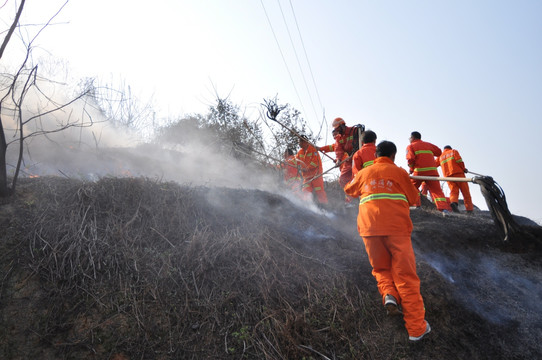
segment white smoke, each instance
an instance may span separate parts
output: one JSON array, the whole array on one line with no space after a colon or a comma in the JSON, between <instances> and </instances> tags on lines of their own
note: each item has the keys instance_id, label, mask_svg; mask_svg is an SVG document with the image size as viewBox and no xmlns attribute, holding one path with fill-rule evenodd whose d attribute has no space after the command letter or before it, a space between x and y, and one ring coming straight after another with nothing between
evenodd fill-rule
<instances>
[{"instance_id":1,"label":"white smoke","mask_svg":"<svg viewBox=\"0 0 542 360\"><path fill-rule=\"evenodd\" d=\"M466 307L493 324L506 324L514 322L520 323L523 330L527 331L533 325L532 321L538 318L542 310L542 274L531 271L526 271L525 267L512 268L499 260L480 253L476 254L470 249L468 254L454 253L454 255L438 253L424 253L420 249L416 249L417 256L441 274L444 279L448 281L455 290L456 299Z\"/></svg>"},{"instance_id":2,"label":"white smoke","mask_svg":"<svg viewBox=\"0 0 542 360\"><path fill-rule=\"evenodd\" d=\"M185 144L165 144L145 143L137 130L113 125L92 103L81 99L60 110L50 113L49 111L72 100L57 85L50 83L40 84L41 90L54 95L45 100L40 92L29 92L26 98L23 113L24 121L38 114L46 114L35 118L23 127L23 135L42 132L44 133L24 140L24 150L21 176L40 176L49 175L94 180L104 176L141 176L186 184L259 189L279 193L279 174L272 171L264 171L249 159L237 160L231 154L219 151L205 141L194 136ZM13 175L19 152L18 143L19 129L14 115L4 111L2 118L9 143L7 158L8 166L8 173ZM70 123L77 125L61 131L56 131Z\"/></svg>"}]
</instances>

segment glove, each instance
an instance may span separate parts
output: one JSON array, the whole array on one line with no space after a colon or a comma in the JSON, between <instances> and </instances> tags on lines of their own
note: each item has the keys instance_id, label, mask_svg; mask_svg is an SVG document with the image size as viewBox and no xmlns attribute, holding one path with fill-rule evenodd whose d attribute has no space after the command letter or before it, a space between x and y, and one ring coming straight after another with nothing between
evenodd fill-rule
<instances>
[{"instance_id":1,"label":"glove","mask_svg":"<svg viewBox=\"0 0 542 360\"><path fill-rule=\"evenodd\" d=\"M464 173L468 173L468 169L464 169Z\"/></svg>"}]
</instances>

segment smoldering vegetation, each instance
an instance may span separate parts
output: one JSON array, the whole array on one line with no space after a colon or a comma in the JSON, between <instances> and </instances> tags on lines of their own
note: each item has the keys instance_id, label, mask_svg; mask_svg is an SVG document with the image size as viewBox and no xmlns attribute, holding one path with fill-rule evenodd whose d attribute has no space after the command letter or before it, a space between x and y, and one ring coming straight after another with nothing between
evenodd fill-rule
<instances>
[{"instance_id":1,"label":"smoldering vegetation","mask_svg":"<svg viewBox=\"0 0 542 360\"><path fill-rule=\"evenodd\" d=\"M355 212L319 212L294 203L286 197L262 190L184 185L142 177L111 178L89 181L52 177L22 179L16 196L3 200L0 209L0 267L2 275L0 309L0 356L7 359L39 358L44 359L80 358L139 359L387 359L391 358L414 359L509 359L536 358L542 355L536 305L524 305L530 295L539 303L540 254L535 246L529 251L514 252L504 246L489 216L481 211L474 216L458 215L446 218L431 209L418 209L411 214L415 225L413 237L428 319L434 331L419 344L410 344L400 318L386 318L362 243L355 229ZM540 242L540 232L533 227L532 236ZM329 192L330 197L340 199L340 193Z\"/></svg>"}]
</instances>

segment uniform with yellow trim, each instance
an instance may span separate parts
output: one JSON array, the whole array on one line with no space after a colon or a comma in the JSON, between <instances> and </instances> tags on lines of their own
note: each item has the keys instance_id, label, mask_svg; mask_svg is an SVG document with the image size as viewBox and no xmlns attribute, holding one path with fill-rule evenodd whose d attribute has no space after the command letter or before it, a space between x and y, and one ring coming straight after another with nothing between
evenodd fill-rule
<instances>
[{"instance_id":1,"label":"uniform with yellow trim","mask_svg":"<svg viewBox=\"0 0 542 360\"><path fill-rule=\"evenodd\" d=\"M435 158L440 156L442 152L436 145L421 140L421 135L417 132L412 132L410 139L410 143L406 148L407 153L406 157L408 164L410 173L416 176L433 176L438 177L439 175L437 168L438 165ZM427 187L438 210L446 210L450 211L451 209L443 192L439 181L425 181ZM423 181L424 180L416 180L412 179L412 182L418 190Z\"/></svg>"},{"instance_id":2,"label":"uniform with yellow trim","mask_svg":"<svg viewBox=\"0 0 542 360\"><path fill-rule=\"evenodd\" d=\"M328 202L327 195L324 188L324 180L322 176L317 176L322 174L323 171L321 159L319 154L315 147L308 143L307 139L303 137L300 141L301 148L297 153L296 158L299 162L303 180L302 191L310 193L314 193L317 199L320 204L327 204Z\"/></svg>"},{"instance_id":3,"label":"uniform with yellow trim","mask_svg":"<svg viewBox=\"0 0 542 360\"><path fill-rule=\"evenodd\" d=\"M439 162L442 169L443 176L448 177L465 177L466 168L462 158L458 151L447 145L439 158ZM457 208L460 190L463 196L465 208L468 212L472 212L474 207L470 193L468 182L447 182L450 189L450 202Z\"/></svg>"},{"instance_id":4,"label":"uniform with yellow trim","mask_svg":"<svg viewBox=\"0 0 542 360\"><path fill-rule=\"evenodd\" d=\"M372 273L377 282L377 286L384 305L388 294L393 296L402 307L406 330L411 337L419 337L424 335L429 327L425 320L425 310L423 301L420 291L420 281L416 271L416 262L411 240L412 225L409 206L416 204L419 198L418 190L413 186L406 171L393 163L396 150L394 143L386 142L392 144L395 151L392 158L385 156L377 157L372 165L362 169L344 189L347 194L354 197L359 197L358 230L363 239L368 257L373 269Z\"/></svg>"}]
</instances>

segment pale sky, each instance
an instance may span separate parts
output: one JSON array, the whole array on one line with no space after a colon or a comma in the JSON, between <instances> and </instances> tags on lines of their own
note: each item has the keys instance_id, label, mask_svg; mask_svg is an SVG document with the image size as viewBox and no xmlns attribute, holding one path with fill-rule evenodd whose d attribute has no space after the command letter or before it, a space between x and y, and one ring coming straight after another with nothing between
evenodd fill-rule
<instances>
[{"instance_id":1,"label":"pale sky","mask_svg":"<svg viewBox=\"0 0 542 360\"><path fill-rule=\"evenodd\" d=\"M542 222L541 161L537 144L542 133L542 2L537 0L362 1L282 0L157 0L153 1L101 0L87 1L71 0L56 21L58 25L49 28L39 37L38 44L53 57L66 61L73 74L104 79L122 78L143 98L153 96L159 115L172 118L191 113L205 113L214 100L215 91L244 108L249 118L258 119L261 100L278 95L280 103L289 103L301 112L316 133L324 113L328 124L338 115L350 125L361 123L378 134L378 140L394 141L399 149L396 163L406 169L405 152L411 130L420 131L423 139L441 147L451 145L461 153L468 169L494 178L504 190L511 212ZM26 22L43 22L59 8L63 1L28 0L26 6ZM470 184L475 206L487 209L478 185ZM9 0L0 11L1 23L14 8L14 0Z\"/></svg>"}]
</instances>

